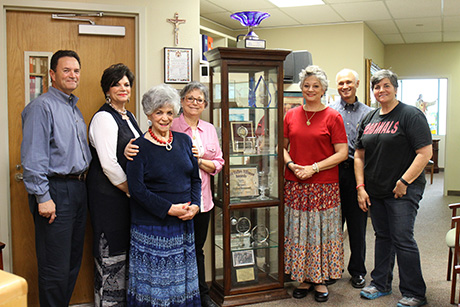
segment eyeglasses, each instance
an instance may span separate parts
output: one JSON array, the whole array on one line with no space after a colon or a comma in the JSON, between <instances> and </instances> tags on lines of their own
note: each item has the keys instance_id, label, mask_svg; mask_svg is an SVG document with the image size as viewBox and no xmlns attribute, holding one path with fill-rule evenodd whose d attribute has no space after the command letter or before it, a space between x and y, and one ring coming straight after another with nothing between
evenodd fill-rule
<instances>
[{"instance_id":1,"label":"eyeglasses","mask_svg":"<svg viewBox=\"0 0 460 307\"><path fill-rule=\"evenodd\" d=\"M190 97L185 97L185 99L188 103L192 103L196 101L198 105L199 103L200 105L204 103L205 101L203 99L199 98L195 98L192 96L188 96Z\"/></svg>"}]
</instances>

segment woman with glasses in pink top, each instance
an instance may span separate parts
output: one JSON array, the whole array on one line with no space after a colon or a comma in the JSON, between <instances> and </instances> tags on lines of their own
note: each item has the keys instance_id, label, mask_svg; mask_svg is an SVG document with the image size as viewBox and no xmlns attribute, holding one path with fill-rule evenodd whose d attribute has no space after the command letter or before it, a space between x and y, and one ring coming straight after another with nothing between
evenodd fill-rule
<instances>
[{"instance_id":1,"label":"woman with glasses in pink top","mask_svg":"<svg viewBox=\"0 0 460 307\"><path fill-rule=\"evenodd\" d=\"M181 98L182 114L173 120L171 130L178 132L182 132L190 136L194 145L193 152L197 158L202 182L202 198L200 212L194 217L195 239L195 245L198 268L200 295L203 306L217 306L209 296L209 289L206 283L204 257L203 248L206 240L211 211L214 207L211 190L210 181L211 176L220 172L224 164L218 138L215 127L210 123L200 119L201 114L207 106L209 101L209 93L207 87L198 82L191 82L182 89L180 94Z\"/></svg>"}]
</instances>

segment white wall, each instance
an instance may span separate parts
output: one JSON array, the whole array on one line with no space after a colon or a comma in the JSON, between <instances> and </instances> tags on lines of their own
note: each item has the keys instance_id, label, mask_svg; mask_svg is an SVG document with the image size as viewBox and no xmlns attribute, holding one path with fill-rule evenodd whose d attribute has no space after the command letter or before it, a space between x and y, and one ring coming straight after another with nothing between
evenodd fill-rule
<instances>
[{"instance_id":1,"label":"white wall","mask_svg":"<svg viewBox=\"0 0 460 307\"><path fill-rule=\"evenodd\" d=\"M408 78L412 77L435 78L448 78L447 124L445 137L440 137L439 166L445 168L444 181L444 194L449 192L460 193L460 182L457 177L460 172L460 164L457 158L460 151L460 131L457 127L458 123L458 116L460 113L460 105L457 101L456 97L460 97L460 89L458 85L460 81L460 43L429 43L421 44L389 45L385 46L385 65L389 67L401 77Z\"/></svg>"}]
</instances>

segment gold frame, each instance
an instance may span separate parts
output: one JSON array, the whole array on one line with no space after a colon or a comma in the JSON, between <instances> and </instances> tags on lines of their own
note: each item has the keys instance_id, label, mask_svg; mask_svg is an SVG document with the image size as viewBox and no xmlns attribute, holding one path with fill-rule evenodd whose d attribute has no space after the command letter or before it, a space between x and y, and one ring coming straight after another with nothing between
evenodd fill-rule
<instances>
[{"instance_id":1,"label":"gold frame","mask_svg":"<svg viewBox=\"0 0 460 307\"><path fill-rule=\"evenodd\" d=\"M244 144L243 148L238 148L236 141L237 142L241 142L246 141L245 138L247 137L254 137L254 126L252 121L230 121L231 129L231 139L233 152L237 153L238 152L244 153L244 146L246 146L246 144ZM248 133L246 137L244 138L242 137L238 134L238 130L241 126L242 127L246 128L247 133Z\"/></svg>"},{"instance_id":2,"label":"gold frame","mask_svg":"<svg viewBox=\"0 0 460 307\"><path fill-rule=\"evenodd\" d=\"M365 59L365 87L366 85L365 92L365 101L366 105L371 106L371 104L372 90L370 81L371 77L373 74L381 69L376 63L371 60L373 59Z\"/></svg>"}]
</instances>

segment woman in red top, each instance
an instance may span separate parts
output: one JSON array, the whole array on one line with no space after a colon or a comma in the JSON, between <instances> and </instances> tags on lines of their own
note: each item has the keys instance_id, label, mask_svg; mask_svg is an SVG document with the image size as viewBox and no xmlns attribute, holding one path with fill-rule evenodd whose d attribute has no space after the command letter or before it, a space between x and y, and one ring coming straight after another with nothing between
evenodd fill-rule
<instances>
[{"instance_id":1,"label":"woman in red top","mask_svg":"<svg viewBox=\"0 0 460 307\"><path fill-rule=\"evenodd\" d=\"M291 275L291 279L301 283L298 288L294 290L293 298L304 298L310 290L315 290L315 301L324 302L328 300L327 280L340 278L343 270L342 225L339 189L338 164L347 159L348 149L346 133L341 115L335 110L324 105L320 100L328 88L328 81L325 72L317 66L310 65L300 73L300 85L305 101L304 105L287 111L284 121L284 160L286 165L285 176L285 238L284 242L285 252L285 273Z\"/></svg>"}]
</instances>

